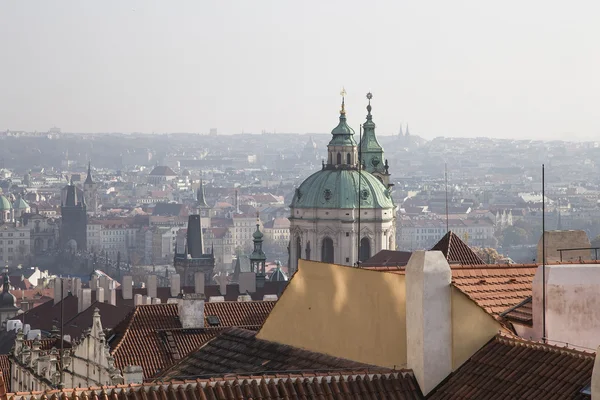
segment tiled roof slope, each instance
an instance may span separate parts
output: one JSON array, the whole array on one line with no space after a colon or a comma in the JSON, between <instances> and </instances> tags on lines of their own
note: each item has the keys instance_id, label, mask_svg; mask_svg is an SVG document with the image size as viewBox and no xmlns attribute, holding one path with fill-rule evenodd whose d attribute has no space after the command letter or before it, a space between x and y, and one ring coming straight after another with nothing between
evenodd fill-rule
<instances>
[{"instance_id":1,"label":"tiled roof slope","mask_svg":"<svg viewBox=\"0 0 600 400\"><path fill-rule=\"evenodd\" d=\"M369 267L373 266L377 267L384 266L405 266L413 253L407 251L381 250L377 254L361 263L361 267Z\"/></svg>"},{"instance_id":2,"label":"tiled roof slope","mask_svg":"<svg viewBox=\"0 0 600 400\"><path fill-rule=\"evenodd\" d=\"M447 259L449 264L485 265L485 263L474 251L455 234L451 230L430 250L435 251L441 251Z\"/></svg>"},{"instance_id":3,"label":"tiled roof slope","mask_svg":"<svg viewBox=\"0 0 600 400\"><path fill-rule=\"evenodd\" d=\"M453 268L452 273L453 284L460 290L491 314L497 317L501 313L518 304L528 297L532 295L532 283L538 266L525 264L519 265L512 264L508 265L489 264L491 265Z\"/></svg>"},{"instance_id":4,"label":"tiled roof slope","mask_svg":"<svg viewBox=\"0 0 600 400\"><path fill-rule=\"evenodd\" d=\"M595 356L591 354L540 343L505 337L498 335L476 353L453 373L427 397L431 399L581 399L589 399L588 395L582 394L581 390L590 383Z\"/></svg>"},{"instance_id":5,"label":"tiled roof slope","mask_svg":"<svg viewBox=\"0 0 600 400\"><path fill-rule=\"evenodd\" d=\"M500 316L505 318L509 321L529 326L533 325L532 297L525 298L525 300L513 307L500 314Z\"/></svg>"},{"instance_id":6,"label":"tiled roof slope","mask_svg":"<svg viewBox=\"0 0 600 400\"><path fill-rule=\"evenodd\" d=\"M9 400L98 400L115 399L128 400L151 399L187 400L193 399L246 400L254 399L273 400L301 399L314 400L334 398L357 399L382 399L415 400L424 399L411 372L403 371L392 372L386 371L361 371L347 372L337 371L328 373L309 373L292 375L260 376L238 376L162 384L137 384L125 386L111 386L99 388L56 390L45 392L10 393L5 398Z\"/></svg>"},{"instance_id":7,"label":"tiled roof slope","mask_svg":"<svg viewBox=\"0 0 600 400\"><path fill-rule=\"evenodd\" d=\"M534 264L512 264L508 265L498 264L476 265L456 265L451 265L452 279L454 286L464 293L493 316L497 317L502 313L519 304L525 299L532 295L532 283L538 266ZM368 269L385 272L405 275L405 267L372 267Z\"/></svg>"},{"instance_id":8,"label":"tiled roof slope","mask_svg":"<svg viewBox=\"0 0 600 400\"><path fill-rule=\"evenodd\" d=\"M149 378L188 354L188 352L198 347L218 333L218 328L222 328L234 326L257 329L261 326L276 302L264 301L252 301L250 302L205 302L204 306L205 322L205 329L184 330L179 319L177 304L139 305L112 332L113 337L109 341L115 361L116 367L121 369L128 365L138 365L142 366L145 378ZM210 325L208 321L208 316L217 316L220 324ZM170 330L178 332L170 334L165 332Z\"/></svg>"},{"instance_id":9,"label":"tiled roof slope","mask_svg":"<svg viewBox=\"0 0 600 400\"><path fill-rule=\"evenodd\" d=\"M356 362L260 339L256 339L257 332L236 328L229 328L211 340L176 364L158 378L163 380L184 379L191 379L229 373L256 374L344 369L368 368L372 366Z\"/></svg>"},{"instance_id":10,"label":"tiled roof slope","mask_svg":"<svg viewBox=\"0 0 600 400\"><path fill-rule=\"evenodd\" d=\"M11 377L10 370L11 370L10 366L9 355L7 354L3 354L1 355L0 356L0 372L1 372L4 379L5 390L8 392L10 391L10 386L11 382L10 375Z\"/></svg>"}]
</instances>

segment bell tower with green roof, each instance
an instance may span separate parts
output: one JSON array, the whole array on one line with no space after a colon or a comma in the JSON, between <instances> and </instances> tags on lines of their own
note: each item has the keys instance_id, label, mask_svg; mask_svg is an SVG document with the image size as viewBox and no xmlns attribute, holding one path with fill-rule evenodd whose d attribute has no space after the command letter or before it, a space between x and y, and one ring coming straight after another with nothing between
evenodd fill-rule
<instances>
[{"instance_id":1,"label":"bell tower with green roof","mask_svg":"<svg viewBox=\"0 0 600 400\"><path fill-rule=\"evenodd\" d=\"M347 124L346 120L345 99L346 92L343 88L341 92L342 100L339 121L338 125L331 131L332 137L328 145L328 160L326 166L327 169L357 169L358 165L358 157L357 144L354 138L354 130Z\"/></svg>"},{"instance_id":2,"label":"bell tower with green roof","mask_svg":"<svg viewBox=\"0 0 600 400\"><path fill-rule=\"evenodd\" d=\"M363 132L361 141L359 145L360 153L360 157L365 170L373 174L387 187L389 187L389 173L387 160L384 160L384 152L376 137L375 130L376 126L371 113L372 108L371 105L372 94L368 92L367 97L368 101L366 121L363 125Z\"/></svg>"}]
</instances>

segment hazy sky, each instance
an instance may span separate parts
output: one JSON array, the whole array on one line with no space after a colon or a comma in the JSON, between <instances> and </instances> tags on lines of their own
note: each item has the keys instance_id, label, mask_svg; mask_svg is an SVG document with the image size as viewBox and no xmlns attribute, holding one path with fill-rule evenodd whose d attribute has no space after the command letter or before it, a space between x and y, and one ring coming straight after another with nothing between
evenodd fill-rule
<instances>
[{"instance_id":1,"label":"hazy sky","mask_svg":"<svg viewBox=\"0 0 600 400\"><path fill-rule=\"evenodd\" d=\"M367 91L373 91L373 112L379 134L397 133L401 122L409 124L411 132L429 138L437 136L480 136L545 139L597 139L600 133L600 3L595 1L444 1L220 0L160 1L156 0L48 1L1 0L0 4L0 129L44 131L54 125L70 132L204 132L215 126L222 133L273 131L282 132L329 132L337 124L340 86L346 86L349 123L356 129L364 121Z\"/></svg>"}]
</instances>

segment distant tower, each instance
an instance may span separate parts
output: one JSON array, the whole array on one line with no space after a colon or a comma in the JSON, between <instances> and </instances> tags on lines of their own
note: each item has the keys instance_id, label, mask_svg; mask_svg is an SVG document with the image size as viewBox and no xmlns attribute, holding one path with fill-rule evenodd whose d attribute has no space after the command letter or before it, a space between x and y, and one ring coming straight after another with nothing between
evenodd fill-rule
<instances>
[{"instance_id":1,"label":"distant tower","mask_svg":"<svg viewBox=\"0 0 600 400\"><path fill-rule=\"evenodd\" d=\"M249 257L251 271L256 273L257 278L257 282L263 282L266 274L266 256L262 249L263 239L263 234L260 230L260 222L257 213L257 219L256 230L253 234L254 247L253 251Z\"/></svg>"},{"instance_id":2,"label":"distant tower","mask_svg":"<svg viewBox=\"0 0 600 400\"><path fill-rule=\"evenodd\" d=\"M187 235L183 252L179 253L182 249L175 248L174 262L174 266L177 272L183 279L183 285L194 285L194 276L196 272L200 272L204 273L206 283L211 282L215 264L214 254L204 254L204 243L201 222L201 216L198 214L188 216Z\"/></svg>"},{"instance_id":3,"label":"distant tower","mask_svg":"<svg viewBox=\"0 0 600 400\"><path fill-rule=\"evenodd\" d=\"M402 125L401 123L400 126L400 127L398 136L400 137L404 136Z\"/></svg>"},{"instance_id":4,"label":"distant tower","mask_svg":"<svg viewBox=\"0 0 600 400\"><path fill-rule=\"evenodd\" d=\"M372 98L372 94L368 92L367 97L368 101L366 121L363 125L363 132L362 139L359 145L360 149L360 157L365 170L377 177L384 185L389 186L389 177L390 175L387 166L387 161L384 163L384 152L376 137L375 132L376 125L373 121L371 112L372 108L370 103Z\"/></svg>"},{"instance_id":5,"label":"distant tower","mask_svg":"<svg viewBox=\"0 0 600 400\"><path fill-rule=\"evenodd\" d=\"M97 183L94 182L91 175L91 161L88 165L87 176L85 181L83 187L85 202L87 207L87 211L91 213L95 213L98 208L98 202Z\"/></svg>"},{"instance_id":6,"label":"distant tower","mask_svg":"<svg viewBox=\"0 0 600 400\"><path fill-rule=\"evenodd\" d=\"M204 180L200 179L200 185L197 191L196 196L197 201L196 204L196 210L197 214L203 217L209 217L210 208L206 201L205 190L203 185L203 181Z\"/></svg>"},{"instance_id":7,"label":"distant tower","mask_svg":"<svg viewBox=\"0 0 600 400\"><path fill-rule=\"evenodd\" d=\"M61 213L62 219L60 231L60 248L72 250L87 250L87 219L85 197L83 201L78 200L77 189L71 180L70 184L67 186L66 201L61 207Z\"/></svg>"}]
</instances>

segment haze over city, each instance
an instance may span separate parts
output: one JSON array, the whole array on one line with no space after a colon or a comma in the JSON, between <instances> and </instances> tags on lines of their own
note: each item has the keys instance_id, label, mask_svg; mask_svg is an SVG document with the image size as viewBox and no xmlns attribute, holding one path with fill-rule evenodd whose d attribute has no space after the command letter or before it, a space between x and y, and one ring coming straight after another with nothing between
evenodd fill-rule
<instances>
[{"instance_id":1,"label":"haze over city","mask_svg":"<svg viewBox=\"0 0 600 400\"><path fill-rule=\"evenodd\" d=\"M596 21L600 6L595 1L572 4L557 1L503 2L456 1L452 2L268 1L198 2L120 1L84 2L72 0L59 3L43 1L3 2L0 6L0 46L2 50L0 98L0 129L43 131L56 124L65 132L206 132L217 127L220 134L248 132L328 133L332 128L332 118L339 106L340 87L346 87L349 124L355 128L364 120L367 90L374 93L373 110L380 135L396 134L401 124L409 124L411 131L428 139L439 136L587 140L595 139L599 132L600 81L594 75L600 68L600 53L596 50L600 29Z\"/></svg>"}]
</instances>

